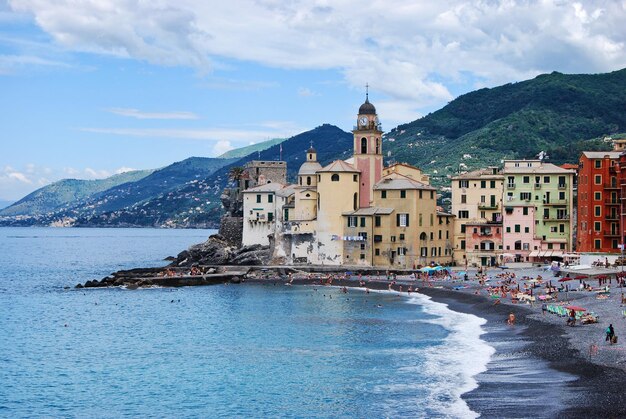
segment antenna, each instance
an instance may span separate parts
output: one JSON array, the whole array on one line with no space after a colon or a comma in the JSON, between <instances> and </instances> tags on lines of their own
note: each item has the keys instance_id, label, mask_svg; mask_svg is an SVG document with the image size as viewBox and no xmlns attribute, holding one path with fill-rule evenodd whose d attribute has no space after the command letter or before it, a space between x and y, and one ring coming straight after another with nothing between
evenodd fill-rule
<instances>
[{"instance_id":1,"label":"antenna","mask_svg":"<svg viewBox=\"0 0 626 419\"><path fill-rule=\"evenodd\" d=\"M369 85L367 82L365 86L366 88L366 102L368 102L368 91Z\"/></svg>"}]
</instances>

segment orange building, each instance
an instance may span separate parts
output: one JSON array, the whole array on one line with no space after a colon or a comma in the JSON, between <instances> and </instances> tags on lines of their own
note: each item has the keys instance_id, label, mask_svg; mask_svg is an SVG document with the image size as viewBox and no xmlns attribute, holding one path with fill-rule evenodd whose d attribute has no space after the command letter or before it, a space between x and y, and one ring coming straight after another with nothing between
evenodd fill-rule
<instances>
[{"instance_id":1,"label":"orange building","mask_svg":"<svg viewBox=\"0 0 626 419\"><path fill-rule=\"evenodd\" d=\"M621 207L621 184L626 182L626 157L621 157L623 148L622 142L626 143L626 140L615 140L614 145L614 151L591 151L582 153L579 160L578 179L577 230L576 251L584 252L619 253L622 239L623 224L621 218L623 211ZM620 170L620 160L623 160L624 171Z\"/></svg>"}]
</instances>

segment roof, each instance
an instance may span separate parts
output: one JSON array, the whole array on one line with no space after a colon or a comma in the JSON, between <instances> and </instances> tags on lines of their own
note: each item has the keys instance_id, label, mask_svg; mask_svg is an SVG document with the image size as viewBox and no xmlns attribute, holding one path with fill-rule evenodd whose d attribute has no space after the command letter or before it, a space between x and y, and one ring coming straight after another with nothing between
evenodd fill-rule
<instances>
[{"instance_id":1,"label":"roof","mask_svg":"<svg viewBox=\"0 0 626 419\"><path fill-rule=\"evenodd\" d=\"M360 173L360 171L350 164L344 161L340 160L336 160L319 170L317 172L341 172Z\"/></svg>"},{"instance_id":2,"label":"roof","mask_svg":"<svg viewBox=\"0 0 626 419\"><path fill-rule=\"evenodd\" d=\"M316 153L316 151L313 147L312 145L307 151L307 153Z\"/></svg>"},{"instance_id":3,"label":"roof","mask_svg":"<svg viewBox=\"0 0 626 419\"><path fill-rule=\"evenodd\" d=\"M394 212L394 208L376 207L369 207L367 208L361 208L354 211L350 211L342 213L343 216L362 216L383 215L388 215Z\"/></svg>"},{"instance_id":4,"label":"roof","mask_svg":"<svg viewBox=\"0 0 626 419\"><path fill-rule=\"evenodd\" d=\"M491 168L483 168L472 171L458 175L451 178L452 180L471 179L503 179L504 177L500 168L496 168L498 173L494 174L492 169L495 169L490 167Z\"/></svg>"},{"instance_id":5,"label":"roof","mask_svg":"<svg viewBox=\"0 0 626 419\"><path fill-rule=\"evenodd\" d=\"M618 159L619 157L622 153L621 151L582 151L584 152L582 154L586 157L590 159L601 159L606 157L607 156L611 159Z\"/></svg>"},{"instance_id":6,"label":"roof","mask_svg":"<svg viewBox=\"0 0 626 419\"><path fill-rule=\"evenodd\" d=\"M296 185L290 184L285 186L285 187L281 189L276 191L276 195L278 196L285 197L289 197L289 196L294 194L295 192Z\"/></svg>"},{"instance_id":7,"label":"roof","mask_svg":"<svg viewBox=\"0 0 626 419\"><path fill-rule=\"evenodd\" d=\"M243 191L243 193L249 193L270 192L275 192L284 188L287 185L285 185L281 183L273 182L272 182L264 184L249 188Z\"/></svg>"},{"instance_id":8,"label":"roof","mask_svg":"<svg viewBox=\"0 0 626 419\"><path fill-rule=\"evenodd\" d=\"M425 184L403 175L398 173L391 173L383 178L373 186L373 190L405 190L410 189L433 190L437 189L429 185Z\"/></svg>"},{"instance_id":9,"label":"roof","mask_svg":"<svg viewBox=\"0 0 626 419\"><path fill-rule=\"evenodd\" d=\"M562 168L551 163L546 163L544 162L536 166L530 167L525 166L515 167L511 166L504 168L504 174L526 174L545 173L568 174L574 174L576 170L566 169ZM533 165L536 161L532 161Z\"/></svg>"},{"instance_id":10,"label":"roof","mask_svg":"<svg viewBox=\"0 0 626 419\"><path fill-rule=\"evenodd\" d=\"M360 106L358 114L359 112L360 116L361 114L370 115L374 115L376 114L376 110L373 104L370 103L367 96L366 95L366 99L364 103Z\"/></svg>"},{"instance_id":11,"label":"roof","mask_svg":"<svg viewBox=\"0 0 626 419\"><path fill-rule=\"evenodd\" d=\"M574 170L578 169L578 164L566 163L559 166L562 168L567 169L574 169Z\"/></svg>"},{"instance_id":12,"label":"roof","mask_svg":"<svg viewBox=\"0 0 626 419\"><path fill-rule=\"evenodd\" d=\"M298 170L298 175L310 175L314 174L321 169L322 169L322 167L320 163L315 161L305 161L300 167L299 172Z\"/></svg>"},{"instance_id":13,"label":"roof","mask_svg":"<svg viewBox=\"0 0 626 419\"><path fill-rule=\"evenodd\" d=\"M452 217L454 217L454 215L443 211L437 211L437 216Z\"/></svg>"}]
</instances>

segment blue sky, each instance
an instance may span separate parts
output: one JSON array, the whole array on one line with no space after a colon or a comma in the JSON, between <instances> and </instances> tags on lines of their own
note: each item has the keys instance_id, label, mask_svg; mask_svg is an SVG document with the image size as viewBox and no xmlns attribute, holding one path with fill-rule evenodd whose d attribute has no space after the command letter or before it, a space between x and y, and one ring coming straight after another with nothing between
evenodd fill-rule
<instances>
[{"instance_id":1,"label":"blue sky","mask_svg":"<svg viewBox=\"0 0 626 419\"><path fill-rule=\"evenodd\" d=\"M364 84L370 83L370 95L386 130L442 107L456 96L478 88L527 79L544 72L589 73L613 71L626 67L626 25L626 1L484 1L480 2L442 1L292 1L268 0L223 2L192 0L137 2L124 1L0 0L0 141L0 200L15 200L44 185L62 178L98 179L124 170L160 167L191 156L215 156L226 150L277 137L287 137L328 122L350 131L364 96Z\"/></svg>"}]
</instances>

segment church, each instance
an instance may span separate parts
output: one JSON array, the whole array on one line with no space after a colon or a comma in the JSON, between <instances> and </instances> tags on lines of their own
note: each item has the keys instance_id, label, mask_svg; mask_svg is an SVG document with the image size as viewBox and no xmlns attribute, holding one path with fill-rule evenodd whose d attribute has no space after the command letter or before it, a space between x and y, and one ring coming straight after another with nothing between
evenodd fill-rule
<instances>
[{"instance_id":1,"label":"church","mask_svg":"<svg viewBox=\"0 0 626 419\"><path fill-rule=\"evenodd\" d=\"M243 245L259 243L272 246L274 264L346 265L409 269L432 263L446 264L452 262L453 236L453 216L442 211L436 204L437 192L430 184L428 176L415 167L400 162L384 168L382 132L376 109L366 94L366 100L359 108L353 134L353 156L346 160L336 160L323 167L317 160L316 150L311 146L306 152L306 159L299 169L296 184L286 184L268 181L243 191Z\"/></svg>"}]
</instances>

